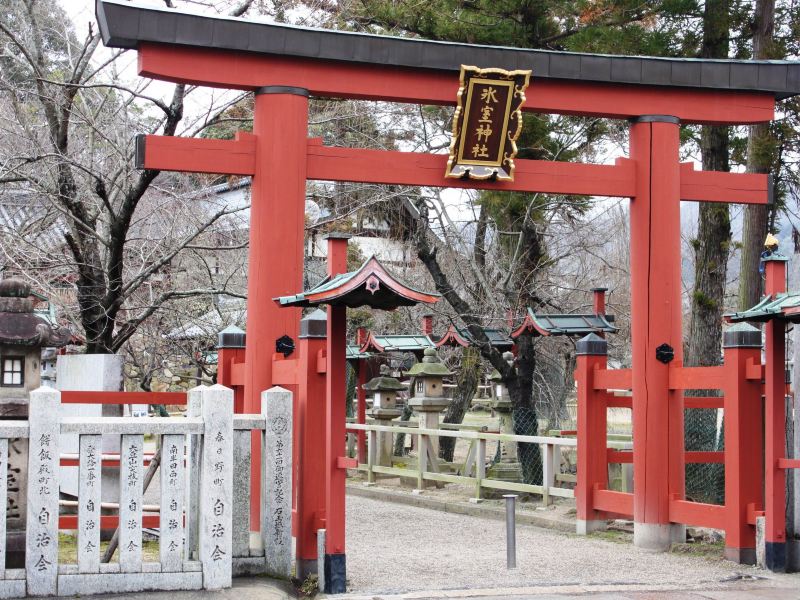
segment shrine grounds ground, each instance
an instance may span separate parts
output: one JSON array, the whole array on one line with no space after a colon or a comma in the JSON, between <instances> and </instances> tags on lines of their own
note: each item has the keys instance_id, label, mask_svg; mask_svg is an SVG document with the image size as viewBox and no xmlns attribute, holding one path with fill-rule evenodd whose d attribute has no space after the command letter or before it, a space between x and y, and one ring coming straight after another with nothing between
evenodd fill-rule
<instances>
[{"instance_id":1,"label":"shrine grounds ground","mask_svg":"<svg viewBox=\"0 0 800 600\"><path fill-rule=\"evenodd\" d=\"M506 571L504 521L382 501L349 493L347 497L348 600L407 600L467 598L471 600L493 600L501 598L568 598L582 596L595 599L670 600L685 598L692 600L755 600L800 599L800 574L781 575L721 560L718 551L700 555L650 553L636 548L623 535L605 534L587 538L521 523L517 527L518 570ZM289 600L290 588L263 578L236 579L234 588L217 592L176 592L116 595L114 600ZM437 497L437 491L424 492L423 497ZM462 499L467 509L476 507Z\"/></svg>"},{"instance_id":2,"label":"shrine grounds ground","mask_svg":"<svg viewBox=\"0 0 800 600\"><path fill-rule=\"evenodd\" d=\"M503 521L389 503L347 494L348 553L347 558L349 586L352 594L366 598L398 594L408 597L429 597L432 590L448 591L438 597L499 596L522 595L602 593L604 597L630 597L627 592L646 591L658 592L731 591L746 587L780 595L763 597L800 598L800 574L779 575L715 558L646 552L629 543L598 537L586 538L527 525L517 526L517 570L508 572L505 567L505 525ZM687 597L691 596L646 595L650 597ZM696 597L717 598L714 594ZM421 595L406 593L420 591Z\"/></svg>"}]
</instances>

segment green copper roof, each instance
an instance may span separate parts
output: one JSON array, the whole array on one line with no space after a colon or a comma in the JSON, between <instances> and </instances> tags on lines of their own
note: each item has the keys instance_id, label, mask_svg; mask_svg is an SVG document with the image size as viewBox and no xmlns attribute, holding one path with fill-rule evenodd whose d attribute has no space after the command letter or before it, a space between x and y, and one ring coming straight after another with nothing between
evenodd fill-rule
<instances>
[{"instance_id":1,"label":"green copper roof","mask_svg":"<svg viewBox=\"0 0 800 600\"><path fill-rule=\"evenodd\" d=\"M501 350L509 349L513 346L514 342L505 330L494 328L482 328L492 346ZM452 339L452 330L469 345L475 345L475 340L467 328L454 328L454 327L436 339L437 347L444 345L461 345Z\"/></svg>"},{"instance_id":2,"label":"green copper roof","mask_svg":"<svg viewBox=\"0 0 800 600\"><path fill-rule=\"evenodd\" d=\"M613 325L614 315L590 314L546 314L536 313L528 307L526 323L522 324L532 326L534 335L557 335L580 336L598 332L611 333L617 332L618 328ZM521 327L512 333L512 337L517 337L525 330Z\"/></svg>"},{"instance_id":3,"label":"green copper roof","mask_svg":"<svg viewBox=\"0 0 800 600\"><path fill-rule=\"evenodd\" d=\"M370 334L368 341L368 348L376 352L419 352L423 351L427 348L435 348L433 341L428 336L422 335L378 335Z\"/></svg>"},{"instance_id":4,"label":"green copper roof","mask_svg":"<svg viewBox=\"0 0 800 600\"><path fill-rule=\"evenodd\" d=\"M410 370L405 373L407 376L416 377L423 376L421 377L431 376L442 377L451 376L452 374L443 363L441 363L434 348L427 348L424 352L424 356L421 362L414 364Z\"/></svg>"},{"instance_id":5,"label":"green copper roof","mask_svg":"<svg viewBox=\"0 0 800 600\"><path fill-rule=\"evenodd\" d=\"M354 345L348 344L346 348L346 360L357 360L369 358L374 354L370 352L360 352L359 345Z\"/></svg>"},{"instance_id":6,"label":"green copper roof","mask_svg":"<svg viewBox=\"0 0 800 600\"><path fill-rule=\"evenodd\" d=\"M800 293L794 293L789 292L778 294L774 296L766 296L757 304L751 308L744 311L726 314L725 319L731 322L753 321L758 322L765 322L777 318L783 319L792 322L800 322Z\"/></svg>"}]
</instances>

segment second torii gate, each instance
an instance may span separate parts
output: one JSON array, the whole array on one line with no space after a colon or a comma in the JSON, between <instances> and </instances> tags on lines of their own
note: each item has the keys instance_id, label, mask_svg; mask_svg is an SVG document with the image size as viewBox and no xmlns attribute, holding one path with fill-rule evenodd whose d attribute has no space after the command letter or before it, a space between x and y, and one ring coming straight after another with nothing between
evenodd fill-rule
<instances>
[{"instance_id":1,"label":"second torii gate","mask_svg":"<svg viewBox=\"0 0 800 600\"><path fill-rule=\"evenodd\" d=\"M255 95L253 134L239 134L233 141L148 136L138 139L137 165L151 169L252 176L246 353L243 375L245 412L259 412L260 392L276 384L292 384L272 368L277 339L298 334L300 308L278 308L271 299L296 293L302 286L305 187L308 180L339 181L631 198L632 367L635 489L633 499L636 545L664 550L671 542L670 498L683 498L683 397L669 385L682 362L680 251L680 200L763 204L770 201L770 181L767 175L695 171L691 164L679 163L680 124L730 125L769 122L774 117L775 100L800 93L800 64L785 62L686 60L580 54L454 44L294 27L237 19L219 18L141 6L115 0L97 0L97 15L105 45L138 50L140 75L173 82L253 91ZM455 105L462 63L534 71L523 110L630 120L630 155L609 165L517 160L515 181L446 179L447 155L324 146L320 139L307 139L309 96L442 105ZM259 494L258 462L254 451L253 495ZM341 511L322 517L344 522ZM333 456L325 464L337 468Z\"/></svg>"}]
</instances>

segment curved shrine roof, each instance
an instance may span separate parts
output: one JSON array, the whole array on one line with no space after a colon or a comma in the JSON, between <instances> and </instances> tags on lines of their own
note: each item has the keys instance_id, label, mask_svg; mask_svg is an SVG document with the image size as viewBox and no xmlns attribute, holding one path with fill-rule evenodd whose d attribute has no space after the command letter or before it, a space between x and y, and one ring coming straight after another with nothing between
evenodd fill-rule
<instances>
[{"instance_id":1,"label":"curved shrine roof","mask_svg":"<svg viewBox=\"0 0 800 600\"><path fill-rule=\"evenodd\" d=\"M353 308L364 306L386 310L392 310L400 306L413 306L419 303L433 303L439 301L440 295L420 291L410 287L395 277L373 256L364 263L358 270L326 278L314 287L297 295L274 298L282 306L297 306L306 307L327 304L334 306L345 306Z\"/></svg>"},{"instance_id":2,"label":"curved shrine roof","mask_svg":"<svg viewBox=\"0 0 800 600\"><path fill-rule=\"evenodd\" d=\"M611 323L615 320L613 315L590 314L538 314L528 307L527 315L521 324L511 333L511 337L515 339L524 333L530 333L534 335L547 336L558 335L581 336L596 332L615 333L619 330Z\"/></svg>"}]
</instances>

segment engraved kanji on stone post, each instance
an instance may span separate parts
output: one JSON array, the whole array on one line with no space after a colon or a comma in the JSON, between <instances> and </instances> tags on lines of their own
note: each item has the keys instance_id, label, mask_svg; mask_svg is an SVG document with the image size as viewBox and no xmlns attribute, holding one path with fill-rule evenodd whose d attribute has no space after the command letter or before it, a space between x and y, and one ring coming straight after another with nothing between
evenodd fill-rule
<instances>
[{"instance_id":1,"label":"engraved kanji on stone post","mask_svg":"<svg viewBox=\"0 0 800 600\"><path fill-rule=\"evenodd\" d=\"M59 459L59 421L60 391L42 387L30 393L29 420L30 424L29 443L29 474L27 506L26 563L27 594L31 596L48 596L57 594L58 544L59 483L57 472Z\"/></svg>"},{"instance_id":2,"label":"engraved kanji on stone post","mask_svg":"<svg viewBox=\"0 0 800 600\"><path fill-rule=\"evenodd\" d=\"M292 448L293 414L293 400L292 393L284 388L274 387L262 393L262 412L265 416L266 425L262 441L263 470L262 479L262 500L264 507L261 513L261 529L266 559L266 574L278 577L287 577L291 576L292 534L291 527L292 469L293 465Z\"/></svg>"},{"instance_id":3,"label":"engraved kanji on stone post","mask_svg":"<svg viewBox=\"0 0 800 600\"><path fill-rule=\"evenodd\" d=\"M220 385L215 385L201 390L201 408L204 425L204 436L202 453L199 538L199 556L203 570L203 584L205 589L220 589L232 586L232 559L233 433L233 390Z\"/></svg>"}]
</instances>

